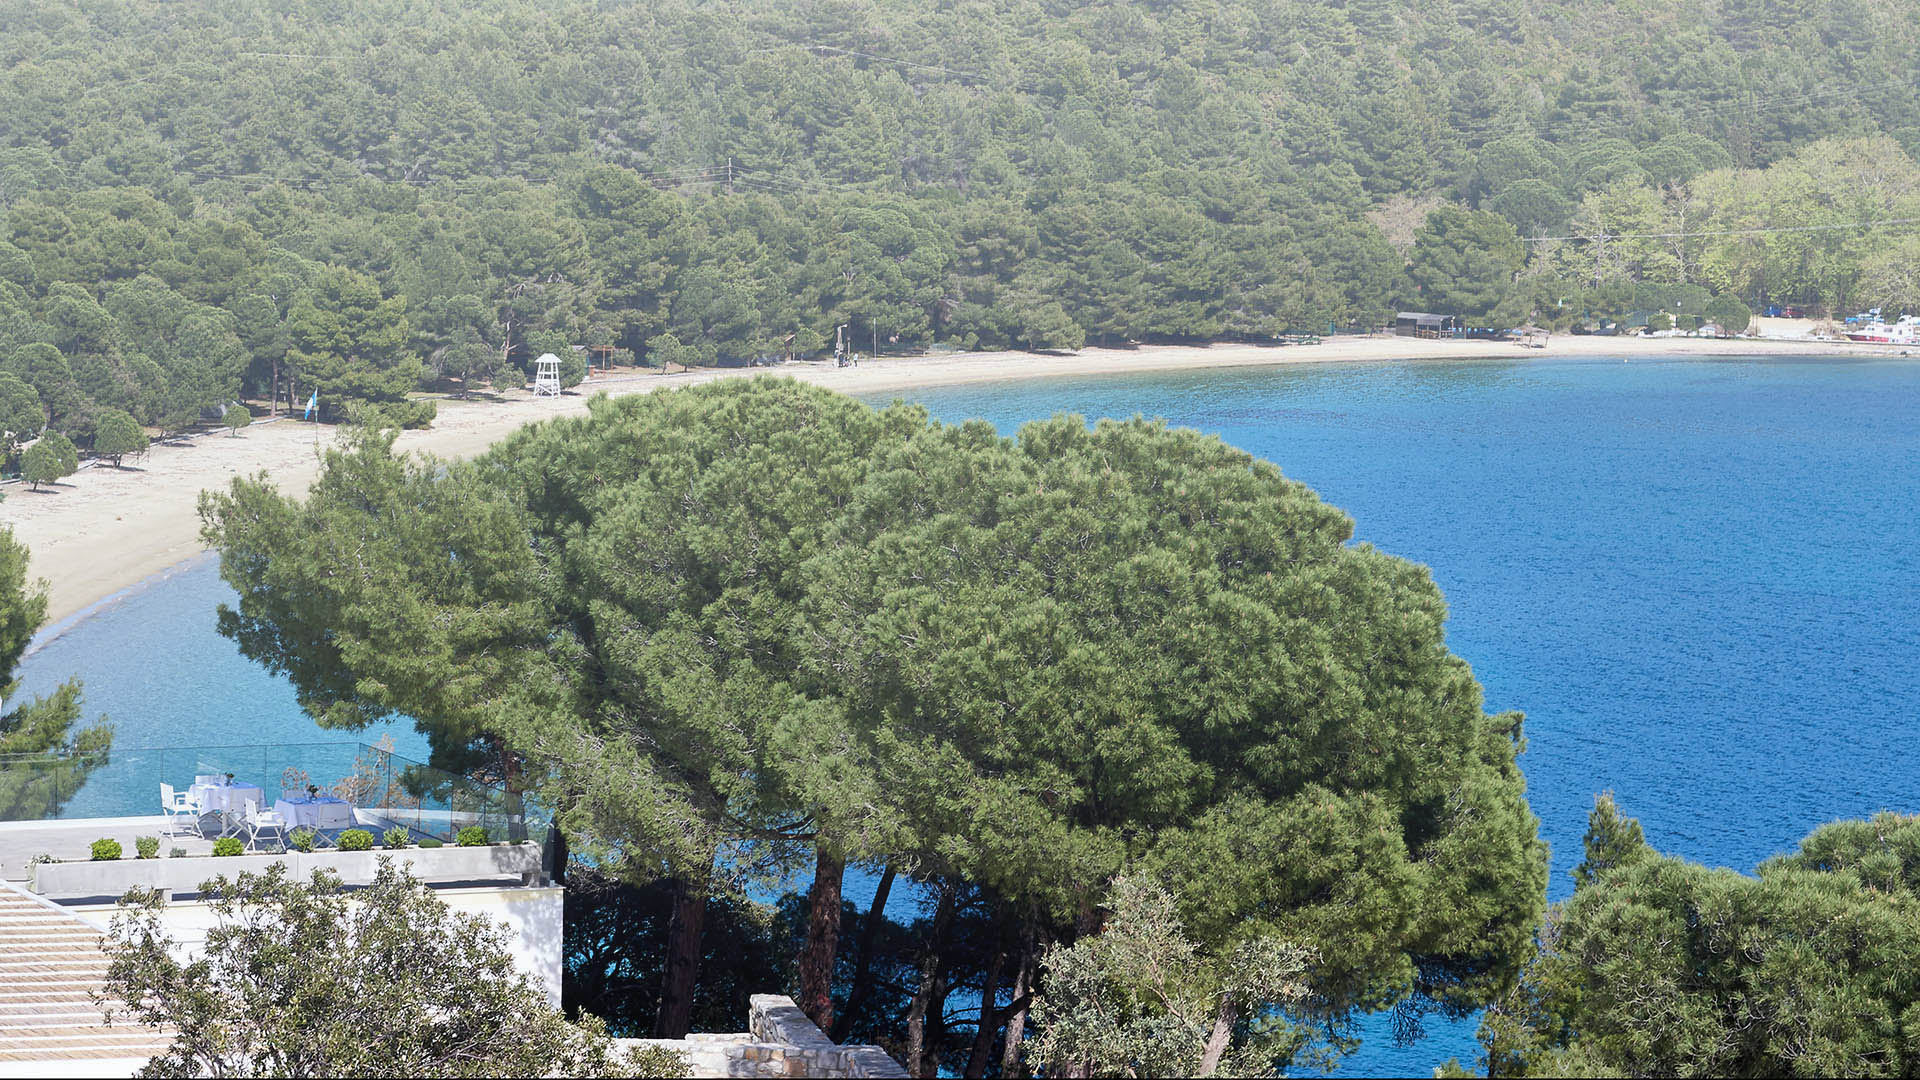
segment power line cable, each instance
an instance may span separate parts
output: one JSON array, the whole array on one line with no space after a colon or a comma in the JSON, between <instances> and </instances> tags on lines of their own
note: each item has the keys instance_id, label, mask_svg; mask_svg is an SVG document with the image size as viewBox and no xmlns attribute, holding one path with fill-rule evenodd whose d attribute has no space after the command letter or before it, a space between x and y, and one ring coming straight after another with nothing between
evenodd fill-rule
<instances>
[{"instance_id":1,"label":"power line cable","mask_svg":"<svg viewBox=\"0 0 1920 1080\"><path fill-rule=\"evenodd\" d=\"M1521 242L1532 243L1576 241L1610 241L1632 239L1678 239L1706 237L1746 236L1850 230L1867 230L1920 224L1920 216L1807 226L1769 226L1741 229L1632 233L1596 233L1558 236L1524 237Z\"/></svg>"},{"instance_id":2,"label":"power line cable","mask_svg":"<svg viewBox=\"0 0 1920 1080\"><path fill-rule=\"evenodd\" d=\"M733 173L733 178L743 182L756 182L814 188L831 188L838 189L846 185L760 170L736 169Z\"/></svg>"},{"instance_id":3,"label":"power line cable","mask_svg":"<svg viewBox=\"0 0 1920 1080\"><path fill-rule=\"evenodd\" d=\"M908 68L944 73L962 78L986 81L989 77L983 73L963 71L942 66L924 64L880 55L868 52L821 44L811 44L806 47L816 51L829 52L858 57Z\"/></svg>"},{"instance_id":4,"label":"power line cable","mask_svg":"<svg viewBox=\"0 0 1920 1080\"><path fill-rule=\"evenodd\" d=\"M735 169L735 179L741 183L760 184L772 189L782 189L798 193L825 194L846 192L871 194L873 189L854 184L815 180L755 170Z\"/></svg>"},{"instance_id":5,"label":"power line cable","mask_svg":"<svg viewBox=\"0 0 1920 1080\"><path fill-rule=\"evenodd\" d=\"M198 179L231 180L264 185L273 184L299 185L334 184L363 180L419 186L473 186L512 181L538 186L554 183L554 177L509 175L456 177L396 178L364 174L349 176L290 176L259 172L228 172L219 170L174 167L174 174ZM633 171L636 178L651 182L679 182L720 181L725 179L727 165L715 165L651 172Z\"/></svg>"},{"instance_id":6,"label":"power line cable","mask_svg":"<svg viewBox=\"0 0 1920 1080\"><path fill-rule=\"evenodd\" d=\"M1055 92L1021 80L1000 82L987 73L968 71L885 56L875 53L812 42L786 42L780 45L749 51L755 54L789 48L797 48L809 51L832 53L919 70L944 74L983 85L987 88L1007 88L1029 93L1050 94Z\"/></svg>"},{"instance_id":7,"label":"power line cable","mask_svg":"<svg viewBox=\"0 0 1920 1080\"><path fill-rule=\"evenodd\" d=\"M1614 123L1594 121L1579 125L1555 124L1550 133L1555 143L1567 146L1573 137L1617 135L1621 127L1637 120L1673 120L1696 126L1731 120L1740 116L1755 119L1783 110L1803 107L1830 100L1834 105L1846 100L1871 109L1875 104L1866 98L1912 89L1912 83L1895 81L1839 87L1791 94L1752 97L1742 101L1703 102L1696 105L1674 105L1648 101L1642 111L1632 117L1624 114ZM1457 136L1541 135L1540 124L1524 115L1472 124L1449 125L1445 134Z\"/></svg>"}]
</instances>

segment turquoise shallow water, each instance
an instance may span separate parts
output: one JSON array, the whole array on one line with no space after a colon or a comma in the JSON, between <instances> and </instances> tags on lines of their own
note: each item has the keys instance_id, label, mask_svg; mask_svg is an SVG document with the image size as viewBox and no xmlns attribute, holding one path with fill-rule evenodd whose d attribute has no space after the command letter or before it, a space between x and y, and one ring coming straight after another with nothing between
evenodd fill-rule
<instances>
[{"instance_id":1,"label":"turquoise shallow water","mask_svg":"<svg viewBox=\"0 0 1920 1080\"><path fill-rule=\"evenodd\" d=\"M408 720L355 733L323 729L298 709L292 685L242 657L234 645L215 631L215 608L235 596L218 577L216 560L209 554L173 570L96 608L32 649L19 668L23 694L45 693L74 674L83 679L87 715L105 715L116 729L113 757L66 805L62 817L102 817L157 813L159 781L183 787L197 771L233 771L241 778L275 790L283 763L296 762L327 786L349 773L357 752L352 745L391 736L398 755L424 762L427 743ZM202 748L197 754L161 753L174 748Z\"/></svg>"},{"instance_id":2,"label":"turquoise shallow water","mask_svg":"<svg viewBox=\"0 0 1920 1080\"><path fill-rule=\"evenodd\" d=\"M1527 712L1529 796L1553 850L1553 895L1564 896L1593 793L1611 788L1657 847L1706 863L1749 869L1825 820L1920 804L1920 765L1907 750L1920 705L1920 363L1726 359L1622 362L1618 359L1243 369L1148 377L1066 379L929 390L916 395L941 419L988 418L1004 430L1063 409L1091 416L1147 414L1212 433L1274 462L1356 517L1358 538L1429 566L1451 603L1450 646L1475 666L1492 708ZM34 653L22 668L31 691L76 671L87 679L90 706L114 714L123 747L330 740L293 706L291 690L243 660L212 628L212 609L226 592L205 564L116 603ZM1343 1073L1423 1074L1450 1055L1472 1058L1471 1024L1437 1024L1413 1047L1393 1047L1384 1024L1368 1024L1369 1042ZM89 788L70 812L95 813L129 795ZM394 730L400 753L420 756L418 735ZM897 890L889 911L910 916L913 901ZM848 898L863 904L872 888L849 885Z\"/></svg>"}]
</instances>

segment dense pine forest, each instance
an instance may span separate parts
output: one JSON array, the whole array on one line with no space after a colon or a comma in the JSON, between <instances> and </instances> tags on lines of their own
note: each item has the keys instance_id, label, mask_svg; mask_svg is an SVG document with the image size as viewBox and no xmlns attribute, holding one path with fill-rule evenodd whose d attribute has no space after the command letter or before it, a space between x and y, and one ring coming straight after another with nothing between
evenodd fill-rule
<instances>
[{"instance_id":1,"label":"dense pine forest","mask_svg":"<svg viewBox=\"0 0 1920 1080\"><path fill-rule=\"evenodd\" d=\"M1636 311L1699 315L1718 297L1837 310L1920 303L1920 238L1884 223L1920 217L1914 7L1885 0L1650 4L1507 0L1206 3L684 2L591 5L515 0L449 6L398 0L37 4L0 5L0 426L12 451L48 426L87 449L106 419L175 430L217 417L230 400L320 401L329 420L354 401L390 402L402 421L431 415L409 393L520 381L532 355L594 347L602 361L690 365L820 353L842 325L863 348L1056 348L1135 341L1244 339L1375 325L1400 305L1504 325L1572 323Z\"/></svg>"},{"instance_id":2,"label":"dense pine forest","mask_svg":"<svg viewBox=\"0 0 1920 1080\"><path fill-rule=\"evenodd\" d=\"M860 351L1045 350L1364 332L1413 307L1487 327L1734 323L1771 304L1821 318L1920 307L1920 6L1888 0L1251 0L1229 3L978 0L117 0L0 0L0 467L38 487L92 456L117 463L160 435L318 402L322 421L352 419L309 492L282 493L264 472L201 498L202 522L236 596L218 626L326 728L414 718L438 766L515 786L575 843L564 925L565 1008L626 1036L737 1028L751 994L784 988L833 1039L879 1042L916 1076L1258 1075L1337 1065L1382 1012L1412 1041L1426 1018L1481 1018L1482 1066L1500 1075L1920 1074L1920 819L1890 815L1821 827L1747 877L1659 855L1608 795L1597 800L1571 898L1548 905L1548 854L1526 795L1521 714L1489 711L1471 667L1448 649L1446 602L1428 569L1355 541L1355 522L1270 463L1184 428L1060 415L1004 435L900 402L883 410L793 379L738 379L593 401L457 462L396 454L395 427L431 422L437 398L522 386L535 357L667 369L822 355L843 331ZM0 716L0 750L75 752L42 786L74 785L110 740L68 685ZM0 530L0 683L47 613L22 547ZM4 801L60 808L59 791L17 785Z\"/></svg>"}]
</instances>

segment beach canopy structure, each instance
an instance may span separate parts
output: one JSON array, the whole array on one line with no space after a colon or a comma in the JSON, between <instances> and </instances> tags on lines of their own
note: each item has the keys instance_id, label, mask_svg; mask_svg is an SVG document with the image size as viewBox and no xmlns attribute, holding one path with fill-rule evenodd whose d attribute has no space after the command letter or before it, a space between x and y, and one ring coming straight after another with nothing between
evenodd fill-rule
<instances>
[{"instance_id":1,"label":"beach canopy structure","mask_svg":"<svg viewBox=\"0 0 1920 1080\"><path fill-rule=\"evenodd\" d=\"M545 353L535 360L535 377L533 389L536 396L558 396L562 393L559 372L560 360L555 354Z\"/></svg>"},{"instance_id":2,"label":"beach canopy structure","mask_svg":"<svg viewBox=\"0 0 1920 1080\"><path fill-rule=\"evenodd\" d=\"M1457 316L1420 312L1398 312L1395 321L1395 333L1399 336L1412 336L1424 338L1457 337L1462 324Z\"/></svg>"}]
</instances>

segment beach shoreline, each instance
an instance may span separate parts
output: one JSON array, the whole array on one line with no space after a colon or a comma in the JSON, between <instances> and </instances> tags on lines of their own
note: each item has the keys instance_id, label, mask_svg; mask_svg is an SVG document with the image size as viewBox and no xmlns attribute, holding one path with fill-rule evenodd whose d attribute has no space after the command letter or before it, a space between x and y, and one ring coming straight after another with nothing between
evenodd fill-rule
<instances>
[{"instance_id":1,"label":"beach shoreline","mask_svg":"<svg viewBox=\"0 0 1920 1080\"><path fill-rule=\"evenodd\" d=\"M1898 360L1906 352L1894 347L1789 339L1660 339L1556 336L1541 350L1495 341L1435 340L1368 336L1330 339L1315 346L1146 346L1050 354L1016 352L970 353L872 360L848 369L817 362L758 368L700 370L683 374L623 373L593 381L556 400L512 392L499 401L443 401L433 427L401 434L398 448L452 458L472 456L528 422L584 412L587 399L602 391L616 396L759 374L787 375L852 395L901 394L932 387L1046 378L1164 373L1234 367L1275 367L1307 364L1541 359L1792 355ZM337 429L291 420L251 425L237 439L214 433L180 444L157 445L137 467L118 469L100 464L68 478L49 493L10 486L0 516L32 553L30 572L49 585L48 639L103 603L204 553L197 508L200 491L225 487L233 477L265 472L282 491L303 493L318 473L321 450L337 436Z\"/></svg>"}]
</instances>

